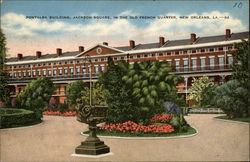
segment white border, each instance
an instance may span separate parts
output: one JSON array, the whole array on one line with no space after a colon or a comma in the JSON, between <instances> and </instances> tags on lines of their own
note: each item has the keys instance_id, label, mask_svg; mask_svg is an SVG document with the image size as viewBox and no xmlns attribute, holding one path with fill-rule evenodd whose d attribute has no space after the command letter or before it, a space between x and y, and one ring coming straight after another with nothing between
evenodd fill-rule
<instances>
[{"instance_id":1,"label":"white border","mask_svg":"<svg viewBox=\"0 0 250 162\"><path fill-rule=\"evenodd\" d=\"M93 155L79 154L74 154L76 153L71 154L71 156L80 157L94 158L99 158L111 155L114 155L114 153L110 152L108 153L97 155Z\"/></svg>"}]
</instances>

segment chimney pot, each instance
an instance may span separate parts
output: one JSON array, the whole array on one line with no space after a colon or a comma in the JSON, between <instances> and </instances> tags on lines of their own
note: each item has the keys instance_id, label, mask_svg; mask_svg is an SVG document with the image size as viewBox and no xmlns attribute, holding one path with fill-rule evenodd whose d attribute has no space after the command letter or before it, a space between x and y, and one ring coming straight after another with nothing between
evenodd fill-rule
<instances>
[{"instance_id":1,"label":"chimney pot","mask_svg":"<svg viewBox=\"0 0 250 162\"><path fill-rule=\"evenodd\" d=\"M83 46L79 46L79 52L84 52L84 47Z\"/></svg>"},{"instance_id":2,"label":"chimney pot","mask_svg":"<svg viewBox=\"0 0 250 162\"><path fill-rule=\"evenodd\" d=\"M194 43L196 40L196 34L195 33L191 33L191 43Z\"/></svg>"},{"instance_id":3,"label":"chimney pot","mask_svg":"<svg viewBox=\"0 0 250 162\"><path fill-rule=\"evenodd\" d=\"M42 54L40 51L37 51L36 54L37 58L40 58Z\"/></svg>"},{"instance_id":4,"label":"chimney pot","mask_svg":"<svg viewBox=\"0 0 250 162\"><path fill-rule=\"evenodd\" d=\"M103 42L103 46L104 45L108 46L108 42Z\"/></svg>"},{"instance_id":5,"label":"chimney pot","mask_svg":"<svg viewBox=\"0 0 250 162\"><path fill-rule=\"evenodd\" d=\"M165 42L164 37L159 37L159 46L162 47L163 46Z\"/></svg>"},{"instance_id":6,"label":"chimney pot","mask_svg":"<svg viewBox=\"0 0 250 162\"><path fill-rule=\"evenodd\" d=\"M21 60L23 56L23 55L19 53L20 54L17 54L18 61L19 60Z\"/></svg>"},{"instance_id":7,"label":"chimney pot","mask_svg":"<svg viewBox=\"0 0 250 162\"><path fill-rule=\"evenodd\" d=\"M57 48L56 50L57 52L57 56L63 55L62 54L62 49L61 48Z\"/></svg>"},{"instance_id":8,"label":"chimney pot","mask_svg":"<svg viewBox=\"0 0 250 162\"><path fill-rule=\"evenodd\" d=\"M231 30L230 29L226 29L226 40L229 40L231 37Z\"/></svg>"},{"instance_id":9,"label":"chimney pot","mask_svg":"<svg viewBox=\"0 0 250 162\"><path fill-rule=\"evenodd\" d=\"M135 48L135 41L134 40L130 40L130 47L131 49Z\"/></svg>"}]
</instances>

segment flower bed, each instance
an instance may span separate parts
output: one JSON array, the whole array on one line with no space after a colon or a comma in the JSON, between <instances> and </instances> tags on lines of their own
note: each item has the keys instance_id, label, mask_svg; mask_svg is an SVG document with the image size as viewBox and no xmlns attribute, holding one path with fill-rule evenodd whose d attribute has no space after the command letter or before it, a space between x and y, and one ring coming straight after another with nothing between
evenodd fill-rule
<instances>
[{"instance_id":1,"label":"flower bed","mask_svg":"<svg viewBox=\"0 0 250 162\"><path fill-rule=\"evenodd\" d=\"M162 125L158 125L154 124L145 126L143 125L137 124L131 121L126 121L128 122L113 124L107 124L100 127L99 126L99 130L117 131L119 132L128 133L169 133L174 132L174 130L173 126L168 124Z\"/></svg>"},{"instance_id":2,"label":"flower bed","mask_svg":"<svg viewBox=\"0 0 250 162\"><path fill-rule=\"evenodd\" d=\"M151 118L151 121L154 122L166 123L170 121L172 117L172 115L166 114L162 114L160 115L156 115Z\"/></svg>"},{"instance_id":3,"label":"flower bed","mask_svg":"<svg viewBox=\"0 0 250 162\"><path fill-rule=\"evenodd\" d=\"M77 114L77 112L75 111L62 112L58 111L44 111L43 114L46 115L51 115L66 116L76 116Z\"/></svg>"}]
</instances>

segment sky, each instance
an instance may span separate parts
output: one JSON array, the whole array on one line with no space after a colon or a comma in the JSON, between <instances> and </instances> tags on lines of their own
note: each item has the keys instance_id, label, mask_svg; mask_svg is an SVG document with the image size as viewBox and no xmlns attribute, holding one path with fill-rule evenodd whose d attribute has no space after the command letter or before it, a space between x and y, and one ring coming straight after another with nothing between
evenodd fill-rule
<instances>
[{"instance_id":1,"label":"sky","mask_svg":"<svg viewBox=\"0 0 250 162\"><path fill-rule=\"evenodd\" d=\"M221 35L225 34L225 29L229 28L233 32L249 31L249 0L221 1L132 1L81 1L79 0L65 1L56 0L52 1L37 1L33 0L27 1L3 0L1 3L1 27L7 39L8 56L13 57L20 53L27 55L35 55L36 51L40 51L44 54L49 53L55 53L56 48L62 48L64 52L78 50L78 46L83 46L87 49L99 43L108 42L110 46L127 46L130 40L135 40L136 44L158 42L159 36L163 36L167 40L184 39L190 37L190 33L196 33L197 37L202 36ZM66 16L67 19L56 18L56 16ZM99 19L103 16L109 16L109 19ZM93 19L83 19L83 16L88 16ZM197 18L197 16L201 16L209 17L209 19L205 18ZM180 16L187 16L187 19L181 19ZM146 19L139 16L147 16L151 18ZM174 18L166 18L166 16L174 16ZM37 18L31 19L32 16L37 16ZM46 17L41 20L41 16ZM97 19L93 17L99 16ZM194 19L190 17L196 16ZM54 17L51 20L50 16Z\"/></svg>"}]
</instances>

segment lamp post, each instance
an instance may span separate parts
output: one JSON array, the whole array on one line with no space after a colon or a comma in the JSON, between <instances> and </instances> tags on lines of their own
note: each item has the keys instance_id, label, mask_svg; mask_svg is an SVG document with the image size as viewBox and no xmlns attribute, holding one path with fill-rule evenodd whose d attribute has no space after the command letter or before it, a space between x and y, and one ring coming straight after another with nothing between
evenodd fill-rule
<instances>
[{"instance_id":1,"label":"lamp post","mask_svg":"<svg viewBox=\"0 0 250 162\"><path fill-rule=\"evenodd\" d=\"M89 105L84 105L81 100L78 100L77 106L76 109L77 109L79 113L76 119L80 122L88 124L89 131L89 135L86 139L86 140L82 142L80 143L82 144L75 148L75 152L76 154L97 155L101 154L108 153L110 152L110 148L106 145L105 146L104 142L99 139L96 134L97 127L96 124L100 123L105 121L106 117L107 107L102 106L92 105L92 78L92 69L90 56L86 56L86 60L87 62L87 58L90 63L90 70L89 68L90 74L90 101Z\"/></svg>"}]
</instances>

